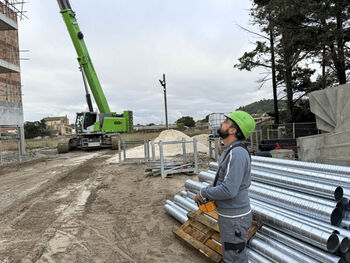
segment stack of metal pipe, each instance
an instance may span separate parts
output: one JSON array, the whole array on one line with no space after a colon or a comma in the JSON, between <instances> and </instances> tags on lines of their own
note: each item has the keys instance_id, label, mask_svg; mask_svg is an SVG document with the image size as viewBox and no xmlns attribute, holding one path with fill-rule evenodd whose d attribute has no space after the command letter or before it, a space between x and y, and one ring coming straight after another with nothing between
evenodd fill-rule
<instances>
[{"instance_id":1,"label":"stack of metal pipe","mask_svg":"<svg viewBox=\"0 0 350 263\"><path fill-rule=\"evenodd\" d=\"M254 219L265 224L249 242L248 256L251 262L350 262L350 212L349 208L350 190L350 167L322 164L252 156L252 166L251 170L252 182L249 192ZM198 173L199 182L190 179L185 182L185 188L180 194L188 204L178 197L174 198L173 206L169 205L165 208L169 214L174 213L181 218L180 222L185 222L187 218L186 213L190 210L198 210L192 199L202 187L206 187L214 180L218 164L210 162L210 170Z\"/></svg>"}]
</instances>

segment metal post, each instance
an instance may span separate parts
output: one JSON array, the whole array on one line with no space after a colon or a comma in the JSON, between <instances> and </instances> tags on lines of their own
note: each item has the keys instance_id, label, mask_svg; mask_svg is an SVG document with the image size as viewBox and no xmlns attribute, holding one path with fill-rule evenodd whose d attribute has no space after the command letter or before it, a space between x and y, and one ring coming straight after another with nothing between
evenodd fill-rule
<instances>
[{"instance_id":1,"label":"metal post","mask_svg":"<svg viewBox=\"0 0 350 263\"><path fill-rule=\"evenodd\" d=\"M268 141L270 138L269 134L270 130L271 129L267 128L267 137Z\"/></svg>"},{"instance_id":2,"label":"metal post","mask_svg":"<svg viewBox=\"0 0 350 263\"><path fill-rule=\"evenodd\" d=\"M123 156L125 162L126 159L126 144L125 140L122 141L123 149Z\"/></svg>"},{"instance_id":3,"label":"metal post","mask_svg":"<svg viewBox=\"0 0 350 263\"><path fill-rule=\"evenodd\" d=\"M167 177L166 176L164 169L164 164L163 149L163 142L161 141L159 141L160 158L161 173L161 177L163 178Z\"/></svg>"},{"instance_id":4,"label":"metal post","mask_svg":"<svg viewBox=\"0 0 350 263\"><path fill-rule=\"evenodd\" d=\"M293 121L293 138L295 138L295 123Z\"/></svg>"},{"instance_id":5,"label":"metal post","mask_svg":"<svg viewBox=\"0 0 350 263\"><path fill-rule=\"evenodd\" d=\"M154 163L155 159L155 142L153 141L151 142L152 150L152 160Z\"/></svg>"},{"instance_id":6,"label":"metal post","mask_svg":"<svg viewBox=\"0 0 350 263\"><path fill-rule=\"evenodd\" d=\"M251 145L252 150L253 148L253 134L252 134L248 137L250 137Z\"/></svg>"},{"instance_id":7,"label":"metal post","mask_svg":"<svg viewBox=\"0 0 350 263\"><path fill-rule=\"evenodd\" d=\"M1 129L1 125L0 127L0 166L2 163L2 144Z\"/></svg>"},{"instance_id":8,"label":"metal post","mask_svg":"<svg viewBox=\"0 0 350 263\"><path fill-rule=\"evenodd\" d=\"M261 128L259 132L260 134L260 139L263 140L263 135L262 130Z\"/></svg>"},{"instance_id":9,"label":"metal post","mask_svg":"<svg viewBox=\"0 0 350 263\"><path fill-rule=\"evenodd\" d=\"M21 127L17 126L17 134L18 150L18 158L20 162L22 161L21 150L20 134L20 128Z\"/></svg>"},{"instance_id":10,"label":"metal post","mask_svg":"<svg viewBox=\"0 0 350 263\"><path fill-rule=\"evenodd\" d=\"M149 144L149 140L146 140L146 160L144 161L148 162L150 159Z\"/></svg>"},{"instance_id":11,"label":"metal post","mask_svg":"<svg viewBox=\"0 0 350 263\"><path fill-rule=\"evenodd\" d=\"M212 145L212 141L209 137L209 157L211 160L212 156L212 148L213 150Z\"/></svg>"},{"instance_id":12,"label":"metal post","mask_svg":"<svg viewBox=\"0 0 350 263\"><path fill-rule=\"evenodd\" d=\"M22 156L26 154L25 147L25 137L24 126L22 125L20 126L19 127L20 135L19 139L20 137L20 146L21 154Z\"/></svg>"},{"instance_id":13,"label":"metal post","mask_svg":"<svg viewBox=\"0 0 350 263\"><path fill-rule=\"evenodd\" d=\"M258 150L258 133L259 132L255 131L256 143L256 150Z\"/></svg>"},{"instance_id":14,"label":"metal post","mask_svg":"<svg viewBox=\"0 0 350 263\"><path fill-rule=\"evenodd\" d=\"M166 85L165 74L163 74L163 80L159 80L161 85L163 86L164 96L165 112L166 125L166 129L168 129L168 120L167 105L166 89Z\"/></svg>"},{"instance_id":15,"label":"metal post","mask_svg":"<svg viewBox=\"0 0 350 263\"><path fill-rule=\"evenodd\" d=\"M119 162L120 164L122 162L121 157L121 141L119 138L118 143L118 148Z\"/></svg>"},{"instance_id":16,"label":"metal post","mask_svg":"<svg viewBox=\"0 0 350 263\"><path fill-rule=\"evenodd\" d=\"M187 159L186 156L186 145L185 140L186 139L182 138L182 143L183 157L183 161L185 164L187 160L185 159Z\"/></svg>"},{"instance_id":17,"label":"metal post","mask_svg":"<svg viewBox=\"0 0 350 263\"><path fill-rule=\"evenodd\" d=\"M193 145L194 157L195 173L198 174L198 162L197 147L197 141L194 137L193 141Z\"/></svg>"}]
</instances>

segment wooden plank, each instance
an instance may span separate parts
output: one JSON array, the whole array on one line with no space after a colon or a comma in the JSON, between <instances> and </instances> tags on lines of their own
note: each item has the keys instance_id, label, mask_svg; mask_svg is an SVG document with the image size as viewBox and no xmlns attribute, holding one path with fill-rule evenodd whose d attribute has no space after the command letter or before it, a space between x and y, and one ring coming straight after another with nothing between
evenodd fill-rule
<instances>
[{"instance_id":1,"label":"wooden plank","mask_svg":"<svg viewBox=\"0 0 350 263\"><path fill-rule=\"evenodd\" d=\"M218 253L207 246L186 233L179 227L174 226L173 231L176 236L180 239L184 241L191 246L197 249L198 250L207 257L211 259L213 262L217 262L217 263L221 262L222 258L222 256Z\"/></svg>"},{"instance_id":2,"label":"wooden plank","mask_svg":"<svg viewBox=\"0 0 350 263\"><path fill-rule=\"evenodd\" d=\"M222 255L222 246L216 243L211 239L210 239L206 241L205 244L206 245L221 255Z\"/></svg>"},{"instance_id":3,"label":"wooden plank","mask_svg":"<svg viewBox=\"0 0 350 263\"><path fill-rule=\"evenodd\" d=\"M193 211L189 211L187 215L190 219L197 221L209 227L217 232L219 232L219 228L218 223L213 221L206 217L202 214L196 212L195 214Z\"/></svg>"}]
</instances>

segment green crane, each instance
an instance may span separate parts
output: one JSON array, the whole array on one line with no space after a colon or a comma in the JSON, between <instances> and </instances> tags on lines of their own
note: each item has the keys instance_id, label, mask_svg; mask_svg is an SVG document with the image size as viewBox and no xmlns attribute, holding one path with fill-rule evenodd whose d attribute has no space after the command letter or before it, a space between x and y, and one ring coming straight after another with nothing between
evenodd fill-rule
<instances>
[{"instance_id":1,"label":"green crane","mask_svg":"<svg viewBox=\"0 0 350 263\"><path fill-rule=\"evenodd\" d=\"M71 149L76 148L86 149L106 147L116 148L116 136L120 133L126 132L131 133L133 130L133 120L132 111L124 111L122 115L111 111L103 91L95 70L84 40L84 36L79 27L75 13L72 9L69 0L57 0L59 5L62 16L78 56L78 61L82 75L86 94L86 98L89 109L89 112L81 112L77 114L75 125L76 133L75 137L66 139L61 141L58 146L58 152L61 153L67 152ZM91 91L100 113L94 112L88 87Z\"/></svg>"}]
</instances>

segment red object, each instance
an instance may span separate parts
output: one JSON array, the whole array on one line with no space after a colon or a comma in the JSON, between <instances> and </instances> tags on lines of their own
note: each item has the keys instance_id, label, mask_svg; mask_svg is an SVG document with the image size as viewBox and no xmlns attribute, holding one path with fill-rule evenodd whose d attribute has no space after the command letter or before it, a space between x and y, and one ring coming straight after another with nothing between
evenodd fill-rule
<instances>
[{"instance_id":1,"label":"red object","mask_svg":"<svg viewBox=\"0 0 350 263\"><path fill-rule=\"evenodd\" d=\"M284 149L288 149L292 150L296 152L298 150L294 147L281 147L278 142L276 142L276 146L278 146L274 149L277 150Z\"/></svg>"}]
</instances>

